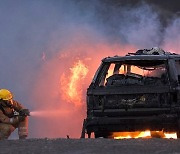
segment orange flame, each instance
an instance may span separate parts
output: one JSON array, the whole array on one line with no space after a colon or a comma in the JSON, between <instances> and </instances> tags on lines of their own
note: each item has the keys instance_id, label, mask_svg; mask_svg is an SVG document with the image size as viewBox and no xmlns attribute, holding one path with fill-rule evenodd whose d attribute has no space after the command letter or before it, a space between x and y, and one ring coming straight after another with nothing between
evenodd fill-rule
<instances>
[{"instance_id":1,"label":"orange flame","mask_svg":"<svg viewBox=\"0 0 180 154\"><path fill-rule=\"evenodd\" d=\"M76 105L81 105L82 103L83 90L82 86L83 81L85 78L88 72L88 69L85 65L81 60L78 60L78 62L76 62L72 68L70 68L71 75L67 78L66 79L64 73L61 77L61 85L64 87L63 90L65 94L63 98L68 101L72 102ZM66 86L66 87L63 86L67 85Z\"/></svg>"},{"instance_id":2,"label":"orange flame","mask_svg":"<svg viewBox=\"0 0 180 154\"><path fill-rule=\"evenodd\" d=\"M127 138L125 139L130 138L150 138L151 136L151 134L149 130L145 130L147 131L141 131L143 132L138 131L132 132L117 132L113 133L113 138L116 139L123 139Z\"/></svg>"},{"instance_id":3,"label":"orange flame","mask_svg":"<svg viewBox=\"0 0 180 154\"><path fill-rule=\"evenodd\" d=\"M165 137L163 138L168 138L177 139L177 134L174 132L170 133L164 133Z\"/></svg>"},{"instance_id":4,"label":"orange flame","mask_svg":"<svg viewBox=\"0 0 180 154\"><path fill-rule=\"evenodd\" d=\"M146 130L147 131L143 131L127 132L114 132L111 137L115 139L123 139L138 138L150 138L155 137L162 138L166 138L171 139L169 138L176 139L177 139L177 134L175 132L171 132L167 133L169 132L158 131L154 131Z\"/></svg>"}]
</instances>

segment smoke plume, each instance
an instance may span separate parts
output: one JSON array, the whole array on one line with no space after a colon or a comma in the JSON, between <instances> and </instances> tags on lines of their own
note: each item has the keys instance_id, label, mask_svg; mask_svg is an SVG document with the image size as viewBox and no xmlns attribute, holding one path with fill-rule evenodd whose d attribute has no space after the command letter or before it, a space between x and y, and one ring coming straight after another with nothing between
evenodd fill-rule
<instances>
[{"instance_id":1,"label":"smoke plume","mask_svg":"<svg viewBox=\"0 0 180 154\"><path fill-rule=\"evenodd\" d=\"M102 58L109 56L119 55L123 55L129 52L133 52L140 48L151 48L155 46L161 47L166 50L178 53L180 38L180 17L171 15L171 18L165 26L161 20L160 12L155 11L154 6L140 2L135 5L118 5L99 0L86 1L80 0L75 1L71 0L67 1L63 0L59 1L54 0L24 1L18 0L14 1L12 0L4 1L0 1L0 28L1 32L0 39L0 63L1 69L0 88L7 88L13 92L16 100L20 102L32 111L29 124L29 138L40 137L48 137L53 138L69 136L75 138L80 137L82 122L86 115L86 90L91 81L96 70L100 63ZM87 73L84 77L78 76L77 81L78 88L81 93L75 92L80 101L79 105L75 104L77 99L72 99L66 90L68 90L73 68L80 61L88 69Z\"/></svg>"}]
</instances>

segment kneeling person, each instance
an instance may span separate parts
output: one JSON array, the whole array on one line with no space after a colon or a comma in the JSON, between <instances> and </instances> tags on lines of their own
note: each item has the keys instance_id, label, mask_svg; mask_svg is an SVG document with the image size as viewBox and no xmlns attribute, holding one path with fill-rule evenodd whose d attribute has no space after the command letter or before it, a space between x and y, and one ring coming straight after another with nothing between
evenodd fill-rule
<instances>
[{"instance_id":1,"label":"kneeling person","mask_svg":"<svg viewBox=\"0 0 180 154\"><path fill-rule=\"evenodd\" d=\"M19 139L25 139L28 135L28 117L30 112L29 111L29 110L24 108L21 104L14 100L13 101L13 96L11 92L9 90L5 89L0 89L0 140L4 139L8 139L8 138L15 129L18 128L18 131Z\"/></svg>"}]
</instances>

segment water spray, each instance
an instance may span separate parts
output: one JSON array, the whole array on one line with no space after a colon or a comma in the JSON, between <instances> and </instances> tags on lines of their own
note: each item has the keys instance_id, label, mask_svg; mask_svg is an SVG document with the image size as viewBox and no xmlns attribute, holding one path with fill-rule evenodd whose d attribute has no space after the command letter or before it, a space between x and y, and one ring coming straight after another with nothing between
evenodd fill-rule
<instances>
[{"instance_id":1,"label":"water spray","mask_svg":"<svg viewBox=\"0 0 180 154\"><path fill-rule=\"evenodd\" d=\"M31 111L30 114L31 116L42 117L49 117L52 116L50 117L62 116L68 113L71 113L69 111L65 110L40 110L38 111Z\"/></svg>"}]
</instances>

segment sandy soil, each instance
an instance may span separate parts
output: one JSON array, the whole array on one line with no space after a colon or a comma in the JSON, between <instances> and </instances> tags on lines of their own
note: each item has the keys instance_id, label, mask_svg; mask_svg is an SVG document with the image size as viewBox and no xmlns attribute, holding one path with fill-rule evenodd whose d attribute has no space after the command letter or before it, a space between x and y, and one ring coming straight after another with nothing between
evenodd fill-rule
<instances>
[{"instance_id":1,"label":"sandy soil","mask_svg":"<svg viewBox=\"0 0 180 154\"><path fill-rule=\"evenodd\" d=\"M0 153L5 153L22 154L20 153L26 154L24 153L31 154L41 154L39 153L47 154L58 153L63 154L61 153L72 154L83 154L100 153L104 154L113 153L117 154L121 153L126 154L139 153L143 154L148 153L153 154L151 153L158 154L166 154L164 153L171 154L175 153L174 154L180 153L180 139L176 140L172 139L161 139L157 138L153 139L126 139L122 140L102 139L50 139L44 138L46 139L38 139L16 140L8 140L0 141Z\"/></svg>"}]
</instances>

